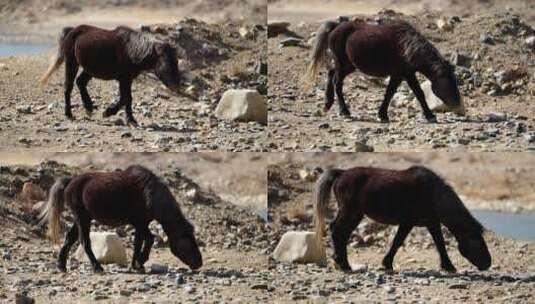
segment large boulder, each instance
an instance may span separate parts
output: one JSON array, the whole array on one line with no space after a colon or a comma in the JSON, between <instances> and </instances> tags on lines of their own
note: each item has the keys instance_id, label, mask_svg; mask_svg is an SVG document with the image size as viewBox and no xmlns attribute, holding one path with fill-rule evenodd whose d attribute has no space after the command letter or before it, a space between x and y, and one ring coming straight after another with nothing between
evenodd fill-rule
<instances>
[{"instance_id":1,"label":"large boulder","mask_svg":"<svg viewBox=\"0 0 535 304\"><path fill-rule=\"evenodd\" d=\"M325 263L325 255L324 248L318 248L316 241L314 232L302 231L291 231L285 233L282 237L273 254L273 258L279 261L284 262L311 263Z\"/></svg>"},{"instance_id":2,"label":"large boulder","mask_svg":"<svg viewBox=\"0 0 535 304\"><path fill-rule=\"evenodd\" d=\"M122 242L116 234L111 232L91 232L90 235L92 251L99 262L103 264L112 264L114 263L123 266L128 266L127 257L125 248ZM87 256L83 247L79 246L75 254L76 258L81 261L83 260L88 261Z\"/></svg>"},{"instance_id":3,"label":"large boulder","mask_svg":"<svg viewBox=\"0 0 535 304\"><path fill-rule=\"evenodd\" d=\"M456 108L452 108L447 105L437 96L433 93L432 89L432 85L430 81L426 79L426 81L422 83L421 88L425 95L426 101L428 106L432 111L437 112L451 112L455 113L459 115L465 115L465 109L463 101L461 99L461 106Z\"/></svg>"},{"instance_id":4,"label":"large boulder","mask_svg":"<svg viewBox=\"0 0 535 304\"><path fill-rule=\"evenodd\" d=\"M224 93L215 111L216 118L243 121L256 121L265 125L267 124L267 106L262 96L255 90L247 90L242 89L238 90L229 90Z\"/></svg>"}]
</instances>

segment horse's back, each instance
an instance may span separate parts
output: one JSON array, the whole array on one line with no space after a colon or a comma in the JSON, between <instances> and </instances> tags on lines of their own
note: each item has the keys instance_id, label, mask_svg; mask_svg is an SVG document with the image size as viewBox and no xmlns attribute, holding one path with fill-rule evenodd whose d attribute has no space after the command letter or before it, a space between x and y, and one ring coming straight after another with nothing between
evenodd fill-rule
<instances>
[{"instance_id":1,"label":"horse's back","mask_svg":"<svg viewBox=\"0 0 535 304\"><path fill-rule=\"evenodd\" d=\"M126 70L127 60L124 44L120 34L118 34L117 29L109 30L89 25L81 25L74 28L69 34L74 37L71 48L74 52L77 63L83 67L84 71L96 78L107 80L119 78L122 71Z\"/></svg>"},{"instance_id":2,"label":"horse's back","mask_svg":"<svg viewBox=\"0 0 535 304\"><path fill-rule=\"evenodd\" d=\"M361 167L357 167L347 170L340 178L341 182L335 185L338 189L334 191L341 193L353 191L351 205L352 210L366 215L375 220L382 223L396 225L403 222L410 222L416 225L426 225L428 222L437 220L432 205L432 190L424 186L427 176L420 174L421 172L412 168L405 170L394 170L375 168ZM418 174L414 174L414 171L418 171Z\"/></svg>"},{"instance_id":3,"label":"horse's back","mask_svg":"<svg viewBox=\"0 0 535 304\"><path fill-rule=\"evenodd\" d=\"M145 202L145 198L142 187L130 176L123 171L118 171L114 172L96 172L83 174L75 178L71 183L75 185L73 190L77 191L78 199L81 200L78 204L88 211L91 217L103 224L114 226L139 221L145 221L148 214L148 207Z\"/></svg>"},{"instance_id":4,"label":"horse's back","mask_svg":"<svg viewBox=\"0 0 535 304\"><path fill-rule=\"evenodd\" d=\"M334 40L340 40L339 45L343 41L345 52L352 64L361 71L367 74L380 77L389 75L396 74L403 62L398 42L397 29L401 23L372 23L361 20L345 22L335 29L334 35L339 36Z\"/></svg>"}]
</instances>

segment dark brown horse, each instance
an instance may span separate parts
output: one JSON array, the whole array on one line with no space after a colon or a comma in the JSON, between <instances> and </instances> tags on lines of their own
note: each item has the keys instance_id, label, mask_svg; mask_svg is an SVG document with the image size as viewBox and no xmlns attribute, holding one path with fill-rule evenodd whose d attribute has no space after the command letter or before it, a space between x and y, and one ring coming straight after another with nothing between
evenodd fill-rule
<instances>
[{"instance_id":1,"label":"dark brown horse","mask_svg":"<svg viewBox=\"0 0 535 304\"><path fill-rule=\"evenodd\" d=\"M64 96L65 100L65 114L67 118L74 119L71 110L71 94L75 80L80 92L84 108L90 116L93 110L93 103L87 91L87 84L93 78L108 80L115 80L119 81L120 95L119 101L108 107L103 115L107 117L116 114L124 105L128 124L138 125L132 114L132 103L131 86L134 79L143 71L152 70L163 83L172 91L179 94L186 95L179 91L180 81L176 50L168 43L155 40L150 34L139 32L123 26L118 27L113 30L107 30L87 25L81 25L74 28L68 27L64 28L60 36L57 56L40 81L41 85L45 85L52 73L57 70L65 60L66 65L65 70ZM84 69L76 79L76 76L80 65Z\"/></svg>"},{"instance_id":2,"label":"dark brown horse","mask_svg":"<svg viewBox=\"0 0 535 304\"><path fill-rule=\"evenodd\" d=\"M154 238L147 226L153 219L160 223L168 237L172 253L191 268L196 269L202 266L202 257L195 238L193 225L185 218L167 185L146 168L139 166L130 166L126 170L107 173L100 172L88 173L69 178L58 179L50 190L49 199L41 215L41 223L48 222L48 234L55 243L59 242L60 216L66 204L72 211L75 222L69 230L66 236L65 242L58 256L58 268L62 271L66 271L66 260L72 246L79 239L96 273L104 270L93 254L89 237L91 220L93 219L103 224L112 226L133 225L135 229L134 244L134 253L132 261L132 268L142 271L144 263L148 260Z\"/></svg>"},{"instance_id":3,"label":"dark brown horse","mask_svg":"<svg viewBox=\"0 0 535 304\"><path fill-rule=\"evenodd\" d=\"M334 102L335 91L338 98L340 115L349 116L350 113L344 100L342 89L345 77L357 69L366 74L378 77L390 76L389 83L382 103L379 110L379 117L382 122L388 122L388 107L391 99L402 81L406 81L418 100L426 118L430 122L436 122L436 118L427 105L424 94L415 75L417 71L426 76L432 82L432 90L451 110L460 115L465 115L465 109L458 88L454 68L425 37L407 22L397 20L386 20L379 23L369 23L363 20L356 20L339 23L331 21L324 23L317 31L316 41L308 70L309 79L313 80L320 66L329 66L328 61L327 48L329 48L334 62L334 68L328 69L325 97L325 111L328 111Z\"/></svg>"},{"instance_id":4,"label":"dark brown horse","mask_svg":"<svg viewBox=\"0 0 535 304\"><path fill-rule=\"evenodd\" d=\"M399 226L391 247L381 263L386 269L391 270L395 254L413 227L418 226L427 227L434 241L439 254L442 269L452 272L456 271L447 254L441 229L441 224L445 225L457 240L460 253L480 270L487 270L491 265L491 257L484 239L482 225L471 215L453 189L432 171L420 166L414 166L402 171L363 167L358 167L346 170L331 169L323 173L316 186L315 220L318 245L324 251L322 238L324 233L324 218L332 187L338 204L338 212L334 221L330 224L331 234L334 246L334 260L342 270L351 270L347 257L346 245L351 234L365 215L380 223Z\"/></svg>"}]
</instances>

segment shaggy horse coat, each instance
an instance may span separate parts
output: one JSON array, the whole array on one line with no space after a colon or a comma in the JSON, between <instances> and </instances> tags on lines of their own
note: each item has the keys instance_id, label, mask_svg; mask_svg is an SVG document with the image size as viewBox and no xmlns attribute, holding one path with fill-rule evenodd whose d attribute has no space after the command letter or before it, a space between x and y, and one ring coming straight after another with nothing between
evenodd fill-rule
<instances>
[{"instance_id":1,"label":"shaggy horse coat","mask_svg":"<svg viewBox=\"0 0 535 304\"><path fill-rule=\"evenodd\" d=\"M345 77L357 69L366 74L378 77L391 77L382 103L379 110L379 118L384 122L388 122L388 107L391 99L402 81L406 81L418 100L428 121L435 122L436 118L427 105L424 94L416 77L416 72L422 73L431 81L433 92L449 107L459 115L465 115L465 110L459 92L453 66L443 58L437 49L421 34L407 22L398 20L385 20L380 23L371 23L357 19L352 21L338 22L329 21L322 24L318 30L308 69L308 78L313 81L321 66L329 66L329 56L334 60L334 67L328 69L325 96L325 111L328 111L334 102L334 93L338 98L340 115L350 116L349 111L345 102L342 90Z\"/></svg>"},{"instance_id":2,"label":"shaggy horse coat","mask_svg":"<svg viewBox=\"0 0 535 304\"><path fill-rule=\"evenodd\" d=\"M59 242L60 217L65 205L69 207L74 216L74 223L69 230L66 236L65 242L58 256L58 268L66 272L66 260L70 250L74 243L79 240L85 251L96 273L104 270L93 254L89 237L91 220L93 219L102 224L112 226L133 225L135 229L134 246L134 253L132 261L132 268L142 270L144 264L148 259L154 238L149 229L149 224L153 219L160 223L169 239L171 252L191 268L196 269L202 266L202 257L195 238L193 225L185 218L167 185L146 168L139 166L130 166L126 170L106 173L102 172L93 172L67 178L58 179L50 190L48 201L41 215L41 224L48 223L48 234L54 242Z\"/></svg>"},{"instance_id":3,"label":"shaggy horse coat","mask_svg":"<svg viewBox=\"0 0 535 304\"><path fill-rule=\"evenodd\" d=\"M417 226L426 227L434 240L441 262L441 268L447 271L456 271L447 254L441 229L441 224L446 226L456 239L460 253L480 270L487 270L491 265L491 257L484 239L482 225L471 215L453 189L431 170L420 166L413 166L406 170L392 170L364 167L357 167L347 170L331 169L323 173L316 185L315 200L315 219L317 247L325 253L323 242L324 229L324 219L332 187L338 204L338 212L335 219L330 225L332 239L334 246L334 260L342 270L351 270L347 257L347 242L353 230L358 226L364 215L380 223L399 226L391 247L382 263L386 270L392 270L392 265L395 254L413 227Z\"/></svg>"}]
</instances>

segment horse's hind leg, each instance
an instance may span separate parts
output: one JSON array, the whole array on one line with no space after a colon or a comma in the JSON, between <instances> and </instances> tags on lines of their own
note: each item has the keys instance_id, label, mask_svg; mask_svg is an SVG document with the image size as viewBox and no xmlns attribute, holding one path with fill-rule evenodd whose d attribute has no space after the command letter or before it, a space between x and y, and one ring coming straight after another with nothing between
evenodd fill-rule
<instances>
[{"instance_id":1,"label":"horse's hind leg","mask_svg":"<svg viewBox=\"0 0 535 304\"><path fill-rule=\"evenodd\" d=\"M392 270L393 268L392 266L394 257L398 250L402 245L413 227L412 225L400 224L397 231L390 249L383 259L382 263L383 267L387 270Z\"/></svg>"},{"instance_id":2,"label":"horse's hind leg","mask_svg":"<svg viewBox=\"0 0 535 304\"><path fill-rule=\"evenodd\" d=\"M86 214L81 214L84 212L78 212L78 217L77 221L79 233L79 238L80 242L84 249L92 265L94 272L104 272L102 267L95 257L91 247L90 232L90 227L91 221L90 217Z\"/></svg>"},{"instance_id":3,"label":"horse's hind leg","mask_svg":"<svg viewBox=\"0 0 535 304\"><path fill-rule=\"evenodd\" d=\"M363 215L359 213L356 214L344 209L340 209L334 221L330 225L331 233L331 237L333 242L334 248L334 259L337 264L342 270L347 271L351 270L347 255L347 243L352 232L358 225L362 219Z\"/></svg>"},{"instance_id":4,"label":"horse's hind leg","mask_svg":"<svg viewBox=\"0 0 535 304\"><path fill-rule=\"evenodd\" d=\"M66 260L71 248L78 239L78 227L76 223L71 226L71 227L66 236L64 244L60 251L59 255L58 256L58 264L57 264L60 271L65 272L66 272Z\"/></svg>"},{"instance_id":5,"label":"horse's hind leg","mask_svg":"<svg viewBox=\"0 0 535 304\"><path fill-rule=\"evenodd\" d=\"M338 99L339 109L339 115L349 117L350 113L347 107L347 105L344 98L343 91L343 82L346 76L352 72L352 70L350 71L345 70L342 68L337 67L336 71L333 78L333 82L335 87L335 91Z\"/></svg>"},{"instance_id":6,"label":"horse's hind leg","mask_svg":"<svg viewBox=\"0 0 535 304\"><path fill-rule=\"evenodd\" d=\"M74 116L72 115L71 104L71 95L74 85L75 78L78 71L78 67L79 67L74 58L70 58L69 56L66 56L65 74L64 87L65 111L65 116L69 119L73 120Z\"/></svg>"},{"instance_id":7,"label":"horse's hind leg","mask_svg":"<svg viewBox=\"0 0 535 304\"><path fill-rule=\"evenodd\" d=\"M334 85L333 80L335 72L335 70L333 69L329 69L327 76L326 86L325 95L325 104L324 111L327 112L332 106L334 102Z\"/></svg>"},{"instance_id":8,"label":"horse's hind leg","mask_svg":"<svg viewBox=\"0 0 535 304\"><path fill-rule=\"evenodd\" d=\"M425 95L422 90L415 75L413 74L405 78L409 86L415 95L420 104L423 111L424 115L428 122L437 122L435 115L432 113L427 104L425 99Z\"/></svg>"},{"instance_id":9,"label":"horse's hind leg","mask_svg":"<svg viewBox=\"0 0 535 304\"><path fill-rule=\"evenodd\" d=\"M132 269L140 271L141 270L143 270L143 263L141 263L141 251L143 243L143 233L141 228L139 227L135 227L134 244L134 251L131 265Z\"/></svg>"},{"instance_id":10,"label":"horse's hind leg","mask_svg":"<svg viewBox=\"0 0 535 304\"><path fill-rule=\"evenodd\" d=\"M94 108L93 103L90 97L87 89L87 85L90 80L93 77L84 71L82 71L76 80L76 83L80 92L81 98L85 109L87 114L91 116Z\"/></svg>"},{"instance_id":11,"label":"horse's hind leg","mask_svg":"<svg viewBox=\"0 0 535 304\"><path fill-rule=\"evenodd\" d=\"M379 114L378 114L381 121L382 122L389 122L388 113L388 108L391 100L397 89L401 83L402 79L398 77L391 76L386 91L384 98L379 110Z\"/></svg>"},{"instance_id":12,"label":"horse's hind leg","mask_svg":"<svg viewBox=\"0 0 535 304\"><path fill-rule=\"evenodd\" d=\"M140 261L142 265L147 261L148 261L151 249L154 243L154 237L151 232L148 228L148 225L144 230L144 238L145 236L143 248Z\"/></svg>"},{"instance_id":13,"label":"horse's hind leg","mask_svg":"<svg viewBox=\"0 0 535 304\"><path fill-rule=\"evenodd\" d=\"M456 272L456 268L453 265L447 253L441 229L439 224L435 224L427 227L428 230L432 236L438 252L440 256L441 264L441 268L446 271L451 272Z\"/></svg>"}]
</instances>

